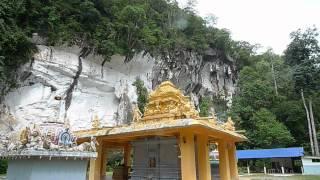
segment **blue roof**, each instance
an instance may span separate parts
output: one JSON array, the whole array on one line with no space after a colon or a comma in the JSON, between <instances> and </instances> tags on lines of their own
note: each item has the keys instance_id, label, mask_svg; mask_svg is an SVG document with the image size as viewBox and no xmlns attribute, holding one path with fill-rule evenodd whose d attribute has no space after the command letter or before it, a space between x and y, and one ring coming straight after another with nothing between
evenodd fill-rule
<instances>
[{"instance_id":1,"label":"blue roof","mask_svg":"<svg viewBox=\"0 0 320 180\"><path fill-rule=\"evenodd\" d=\"M237 150L237 158L240 159L250 159L269 158L276 158L295 157L299 157L304 156L304 152L303 147L293 147L291 148L286 148L268 149L249 150Z\"/></svg>"}]
</instances>

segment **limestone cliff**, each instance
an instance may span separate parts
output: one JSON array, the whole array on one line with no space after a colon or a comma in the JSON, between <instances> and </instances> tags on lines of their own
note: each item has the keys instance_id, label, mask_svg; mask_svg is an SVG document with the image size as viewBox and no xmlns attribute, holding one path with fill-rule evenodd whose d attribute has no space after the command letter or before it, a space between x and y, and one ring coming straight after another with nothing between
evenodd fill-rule
<instances>
[{"instance_id":1,"label":"limestone cliff","mask_svg":"<svg viewBox=\"0 0 320 180\"><path fill-rule=\"evenodd\" d=\"M156 59L144 54L136 54L130 62L124 63L124 57L118 55L112 56L111 61L101 66L104 58L81 51L76 47L51 47L38 45L39 51L30 63L23 66L17 74L19 75L19 84L17 88L10 91L3 99L1 107L1 113L0 130L5 131L16 130L33 122L60 121L68 120L73 130L90 128L93 116L97 114L101 121L101 126L114 126L118 124L129 123L132 117L131 112L131 104L137 100L136 90L132 83L139 77L150 92L154 87L164 80L170 80L192 98L197 107L201 96L212 96L224 99L230 104L234 93L237 74L233 59L216 50L209 50L204 57L194 53L185 51L173 52L164 57Z\"/></svg>"}]
</instances>

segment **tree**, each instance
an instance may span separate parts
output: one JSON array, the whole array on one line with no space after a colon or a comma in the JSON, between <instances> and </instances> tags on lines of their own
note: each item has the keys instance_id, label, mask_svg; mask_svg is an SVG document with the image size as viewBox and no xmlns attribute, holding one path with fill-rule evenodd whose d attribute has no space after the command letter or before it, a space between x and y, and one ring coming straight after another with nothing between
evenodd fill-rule
<instances>
[{"instance_id":1,"label":"tree","mask_svg":"<svg viewBox=\"0 0 320 180\"><path fill-rule=\"evenodd\" d=\"M304 143L308 141L308 129L307 124L308 124L305 120L305 112L299 99L289 99L281 102L275 105L272 109L273 112L280 121L281 122L286 126L294 138L295 140L294 146L300 146L306 144ZM311 150L309 146L305 146L306 151Z\"/></svg>"},{"instance_id":2,"label":"tree","mask_svg":"<svg viewBox=\"0 0 320 180\"><path fill-rule=\"evenodd\" d=\"M144 85L144 83L141 79L137 78L135 82L132 84L137 87L136 88L136 89L138 97L137 102L138 100L138 106L141 113L144 113L144 109L146 104L148 100L148 93L147 89Z\"/></svg>"},{"instance_id":3,"label":"tree","mask_svg":"<svg viewBox=\"0 0 320 180\"><path fill-rule=\"evenodd\" d=\"M35 46L33 45L28 37L20 27L19 29L19 24L17 22L18 17L22 15L26 10L23 5L23 2L15 1L5 0L0 2L0 92L0 96L2 96L8 92L12 88L16 86L15 79L17 75L16 72L19 67L29 61L31 57L36 50ZM1 97L0 100L1 103Z\"/></svg>"},{"instance_id":4,"label":"tree","mask_svg":"<svg viewBox=\"0 0 320 180\"><path fill-rule=\"evenodd\" d=\"M290 106L293 101L289 95L293 94L286 91L295 91L292 87L292 79L290 76L290 67L286 65L281 57L274 54L270 55L270 51L268 51L259 55L247 55L250 59L249 63L240 70L238 86L239 90L233 101L231 112L238 128L246 130L249 142L242 145L242 148L265 148L284 147L292 145L296 142L296 139L300 140L296 143L305 143L305 136L301 136L301 133L305 135L304 122L302 118L296 119L298 114L300 118L304 116L303 112L293 109L289 113L287 107L297 108L294 106ZM275 92L277 87L278 94ZM276 81L276 89L275 86L275 79ZM278 133L279 137L276 137Z\"/></svg>"},{"instance_id":5,"label":"tree","mask_svg":"<svg viewBox=\"0 0 320 180\"><path fill-rule=\"evenodd\" d=\"M266 109L263 108L253 114L251 121L255 123L255 129L247 133L247 136L250 137L250 140L253 145L254 146L262 148L274 148L285 147L292 144L294 141L294 139L284 124L283 124L277 120L275 115Z\"/></svg>"},{"instance_id":6,"label":"tree","mask_svg":"<svg viewBox=\"0 0 320 180\"><path fill-rule=\"evenodd\" d=\"M286 62L294 68L293 78L295 85L295 90L301 94L301 98L305 109L308 124L312 154L318 156L320 155L315 123L314 117L313 106L313 100L314 96L320 89L320 69L318 64L320 57L320 49L317 38L319 34L316 28L309 28L305 31L303 33L300 29L290 34L292 40L285 52L285 58Z\"/></svg>"},{"instance_id":7,"label":"tree","mask_svg":"<svg viewBox=\"0 0 320 180\"><path fill-rule=\"evenodd\" d=\"M145 11L143 7L142 6L134 5L128 5L122 9L119 14L119 21L118 30L119 36L121 36L125 35L126 38L123 38L123 54L125 54L126 55L125 62L127 62L131 60L135 52L135 51L140 50L141 46L144 30L146 26L146 22L147 20Z\"/></svg>"},{"instance_id":8,"label":"tree","mask_svg":"<svg viewBox=\"0 0 320 180\"><path fill-rule=\"evenodd\" d=\"M320 49L317 38L319 34L317 28L313 27L314 28L309 28L304 31L304 32L300 29L291 33L290 37L292 40L285 51L285 61L292 66L298 65L302 63L307 60L313 59L317 59L319 57Z\"/></svg>"},{"instance_id":9,"label":"tree","mask_svg":"<svg viewBox=\"0 0 320 180\"><path fill-rule=\"evenodd\" d=\"M213 103L211 98L207 96L204 97L203 96L200 100L199 105L200 113L198 114L202 117L206 117L210 116L210 110L213 106Z\"/></svg>"}]
</instances>

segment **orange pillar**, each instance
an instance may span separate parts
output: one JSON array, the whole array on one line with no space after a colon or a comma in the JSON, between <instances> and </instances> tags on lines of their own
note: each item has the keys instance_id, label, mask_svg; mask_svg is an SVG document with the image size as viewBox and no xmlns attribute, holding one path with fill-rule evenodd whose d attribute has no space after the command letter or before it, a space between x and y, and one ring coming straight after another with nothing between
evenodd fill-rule
<instances>
[{"instance_id":1,"label":"orange pillar","mask_svg":"<svg viewBox=\"0 0 320 180\"><path fill-rule=\"evenodd\" d=\"M183 180L196 180L196 166L195 155L195 151L194 134L191 132L186 131L182 131L180 134L180 138L179 141L180 145L180 149L181 155L180 154L181 162L181 176Z\"/></svg>"},{"instance_id":2,"label":"orange pillar","mask_svg":"<svg viewBox=\"0 0 320 180\"><path fill-rule=\"evenodd\" d=\"M227 143L224 141L222 140L218 142L219 160L219 169L220 179L223 180L230 180L230 168L229 163L228 150Z\"/></svg>"},{"instance_id":3,"label":"orange pillar","mask_svg":"<svg viewBox=\"0 0 320 180\"><path fill-rule=\"evenodd\" d=\"M97 150L97 158L95 159L91 159L90 162L89 176L89 180L100 180L101 176L101 169L103 149L102 147L103 147L102 141L101 141L97 139L97 142L100 144L96 146Z\"/></svg>"},{"instance_id":4,"label":"orange pillar","mask_svg":"<svg viewBox=\"0 0 320 180\"><path fill-rule=\"evenodd\" d=\"M106 172L107 162L107 156L108 154L106 149L104 148L102 152L102 157L101 164L102 162L101 167L101 174L102 178L104 176L106 176Z\"/></svg>"},{"instance_id":5,"label":"orange pillar","mask_svg":"<svg viewBox=\"0 0 320 180\"><path fill-rule=\"evenodd\" d=\"M211 180L211 171L209 155L208 138L207 136L203 135L199 135L198 137L197 135L198 159L198 163L199 179L202 180Z\"/></svg>"},{"instance_id":6,"label":"orange pillar","mask_svg":"<svg viewBox=\"0 0 320 180\"><path fill-rule=\"evenodd\" d=\"M130 144L126 144L128 145L125 145L124 150L124 165L128 167L128 166L132 165L130 164L131 162L131 148Z\"/></svg>"},{"instance_id":7,"label":"orange pillar","mask_svg":"<svg viewBox=\"0 0 320 180\"><path fill-rule=\"evenodd\" d=\"M230 171L230 175L232 180L237 180L239 179L238 172L237 162L236 153L236 148L235 143L231 142L233 143L229 143L228 150L229 161Z\"/></svg>"}]
</instances>

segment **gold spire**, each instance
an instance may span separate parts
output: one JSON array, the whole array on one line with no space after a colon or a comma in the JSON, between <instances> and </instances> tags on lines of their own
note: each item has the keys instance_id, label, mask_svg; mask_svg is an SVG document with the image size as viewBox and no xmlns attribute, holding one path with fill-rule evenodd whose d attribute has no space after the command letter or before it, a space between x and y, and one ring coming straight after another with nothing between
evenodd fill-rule
<instances>
[{"instance_id":1,"label":"gold spire","mask_svg":"<svg viewBox=\"0 0 320 180\"><path fill-rule=\"evenodd\" d=\"M194 119L199 117L198 113L190 102L189 97L183 95L183 93L178 89L169 81L165 81L158 86L155 91L151 92L148 99L149 101L145 107L144 116L141 120L148 120L171 119L177 119L192 118Z\"/></svg>"}]
</instances>

